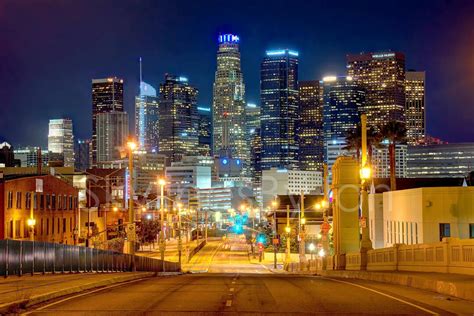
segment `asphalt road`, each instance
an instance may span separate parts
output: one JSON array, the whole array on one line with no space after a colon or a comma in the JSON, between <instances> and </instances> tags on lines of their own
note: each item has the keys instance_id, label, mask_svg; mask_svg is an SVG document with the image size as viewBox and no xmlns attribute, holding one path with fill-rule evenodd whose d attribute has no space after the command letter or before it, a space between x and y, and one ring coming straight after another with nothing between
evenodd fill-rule
<instances>
[{"instance_id":1,"label":"asphalt road","mask_svg":"<svg viewBox=\"0 0 474 316\"><path fill-rule=\"evenodd\" d=\"M31 315L107 315L180 314L199 315L240 314L238 315L271 313L273 315L310 314L314 313L325 314L400 314L419 315L448 314L444 310L395 293L397 288L381 290L369 285L325 278L282 274L274 275L205 274L188 274L179 276L153 278L121 285L74 296L42 306L32 311Z\"/></svg>"},{"instance_id":2,"label":"asphalt road","mask_svg":"<svg viewBox=\"0 0 474 316\"><path fill-rule=\"evenodd\" d=\"M443 296L438 294L406 287L359 280L342 280L311 276L293 275L273 270L249 257L245 241L238 236L227 240L210 242L184 267L191 273L175 276L150 278L125 284L120 284L68 297L36 307L26 313L34 315L147 315L151 314L182 315L256 315L265 314L278 315L337 314L341 315L354 314L403 314L408 315L459 314L474 315L474 302L470 302Z\"/></svg>"}]
</instances>

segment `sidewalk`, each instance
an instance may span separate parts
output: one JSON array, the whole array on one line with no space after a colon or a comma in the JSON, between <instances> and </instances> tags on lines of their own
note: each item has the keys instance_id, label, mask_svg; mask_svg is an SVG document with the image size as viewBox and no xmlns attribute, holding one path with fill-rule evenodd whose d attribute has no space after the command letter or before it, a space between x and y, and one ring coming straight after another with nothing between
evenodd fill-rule
<instances>
[{"instance_id":1,"label":"sidewalk","mask_svg":"<svg viewBox=\"0 0 474 316\"><path fill-rule=\"evenodd\" d=\"M4 279L0 279L0 314L9 313L13 313L19 309L60 297L66 295L72 294L99 287L110 285L116 283L129 281L153 276L155 273L147 272L138 272L134 273L130 272L120 273L91 273L57 274L36 275L32 276L26 275L21 277L13 276Z\"/></svg>"},{"instance_id":2,"label":"sidewalk","mask_svg":"<svg viewBox=\"0 0 474 316\"><path fill-rule=\"evenodd\" d=\"M419 272L407 272L399 271L395 272L355 271L347 271L343 270L337 271L329 270L317 271L317 274L325 277L344 278L348 278L366 280L401 285L426 290L467 300L474 301L474 276L466 275L443 273ZM307 272L310 274L315 274L315 272Z\"/></svg>"}]
</instances>

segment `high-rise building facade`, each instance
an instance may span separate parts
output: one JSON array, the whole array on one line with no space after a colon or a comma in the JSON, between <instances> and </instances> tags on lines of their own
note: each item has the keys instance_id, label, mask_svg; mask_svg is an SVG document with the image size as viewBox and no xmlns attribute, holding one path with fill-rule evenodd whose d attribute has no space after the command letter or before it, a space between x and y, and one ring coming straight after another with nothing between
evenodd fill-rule
<instances>
[{"instance_id":1,"label":"high-rise building facade","mask_svg":"<svg viewBox=\"0 0 474 316\"><path fill-rule=\"evenodd\" d=\"M97 79L93 79L92 82L92 163L93 166L97 161L97 129L96 118L99 113L105 113L114 111L119 112L123 112L124 108L123 95L123 80L115 77L109 77L111 78Z\"/></svg>"},{"instance_id":2,"label":"high-rise building facade","mask_svg":"<svg viewBox=\"0 0 474 316\"><path fill-rule=\"evenodd\" d=\"M322 82L324 89L323 121L324 141L324 160L328 165L329 172L331 172L331 168L338 156L349 153L345 150L346 144L346 137L349 132L355 129L360 120L359 115L359 109L364 107L366 99L365 91L348 76L337 77L335 76L329 76L324 78Z\"/></svg>"},{"instance_id":3,"label":"high-rise building facade","mask_svg":"<svg viewBox=\"0 0 474 316\"><path fill-rule=\"evenodd\" d=\"M261 182L261 138L260 133L261 119L260 121L261 113L261 108L255 104L248 103L246 107L246 139L248 143L250 150L250 155L249 174L252 179L254 186L258 187Z\"/></svg>"},{"instance_id":4,"label":"high-rise building facade","mask_svg":"<svg viewBox=\"0 0 474 316\"><path fill-rule=\"evenodd\" d=\"M474 171L474 143L452 143L448 144L442 144L423 146L408 146L407 167L408 177L421 178L426 177L433 178L466 177L470 172Z\"/></svg>"},{"instance_id":5,"label":"high-rise building facade","mask_svg":"<svg viewBox=\"0 0 474 316\"><path fill-rule=\"evenodd\" d=\"M73 124L71 119L51 119L49 122L48 145L48 150L50 153L63 155L62 156L65 167L74 167L74 145L73 128Z\"/></svg>"},{"instance_id":6,"label":"high-rise building facade","mask_svg":"<svg viewBox=\"0 0 474 316\"><path fill-rule=\"evenodd\" d=\"M121 153L125 150L126 144L129 134L128 115L126 112L112 111L113 112L98 113L96 117L97 130L97 163L102 162L107 162L117 160L121 158Z\"/></svg>"},{"instance_id":7,"label":"high-rise building facade","mask_svg":"<svg viewBox=\"0 0 474 316\"><path fill-rule=\"evenodd\" d=\"M49 153L47 149L41 149L40 147L30 146L14 149L15 160L16 159L20 160L20 167L37 167L39 162L41 162L42 166L48 166L49 158ZM75 154L75 160L77 163L77 157Z\"/></svg>"},{"instance_id":8,"label":"high-rise building facade","mask_svg":"<svg viewBox=\"0 0 474 316\"><path fill-rule=\"evenodd\" d=\"M267 170L271 168L286 168L290 169L297 168L298 164L298 146L296 134L296 127L298 112L298 52L287 49L266 51L266 56L261 64L261 135L262 148L261 157L261 164L262 170Z\"/></svg>"},{"instance_id":9,"label":"high-rise building facade","mask_svg":"<svg viewBox=\"0 0 474 316\"><path fill-rule=\"evenodd\" d=\"M75 169L77 170L84 171L90 168L91 145L91 140L87 139L86 140L78 139L76 143L75 144Z\"/></svg>"},{"instance_id":10,"label":"high-rise building facade","mask_svg":"<svg viewBox=\"0 0 474 316\"><path fill-rule=\"evenodd\" d=\"M204 156L210 156L212 153L212 115L211 108L199 106L198 108L199 122L199 155Z\"/></svg>"},{"instance_id":11,"label":"high-rise building facade","mask_svg":"<svg viewBox=\"0 0 474 316\"><path fill-rule=\"evenodd\" d=\"M160 85L159 114L159 147L160 153L165 155L169 158L170 162L176 162L181 160L184 155L194 156L198 154L199 134L199 119L197 105L198 90L188 84L187 78L166 74L164 83Z\"/></svg>"},{"instance_id":12,"label":"high-rise building facade","mask_svg":"<svg viewBox=\"0 0 474 316\"><path fill-rule=\"evenodd\" d=\"M324 153L323 120L323 85L317 80L311 81L299 81L299 101L298 130L299 156L300 170L313 171L323 171Z\"/></svg>"},{"instance_id":13,"label":"high-rise building facade","mask_svg":"<svg viewBox=\"0 0 474 316\"><path fill-rule=\"evenodd\" d=\"M383 52L381 53L371 53L351 54L347 55L347 60L348 76L352 77L356 83L366 90L366 104L359 110L367 115L367 120L368 124L376 127L389 121L396 121L405 122L405 57L403 53L397 52Z\"/></svg>"},{"instance_id":14,"label":"high-rise building facade","mask_svg":"<svg viewBox=\"0 0 474 316\"><path fill-rule=\"evenodd\" d=\"M159 133L158 129L159 115L159 101L155 89L150 85L142 81L140 84L140 91L139 95L135 97L135 136L137 137L139 148L151 152L157 152L159 148Z\"/></svg>"},{"instance_id":15,"label":"high-rise building facade","mask_svg":"<svg viewBox=\"0 0 474 316\"><path fill-rule=\"evenodd\" d=\"M382 146L374 146L372 149L372 154L371 161L373 173L374 178L390 178L390 158L388 146L384 144L379 144ZM407 177L407 144L396 144L395 149L395 173L397 178L403 178Z\"/></svg>"},{"instance_id":16,"label":"high-rise building facade","mask_svg":"<svg viewBox=\"0 0 474 316\"><path fill-rule=\"evenodd\" d=\"M425 86L425 71L407 71L405 75L405 94L406 98L405 102L405 110L407 134L407 141L409 145L414 145L422 143L426 136L426 127Z\"/></svg>"},{"instance_id":17,"label":"high-rise building facade","mask_svg":"<svg viewBox=\"0 0 474 316\"><path fill-rule=\"evenodd\" d=\"M218 41L217 62L217 67L213 89L213 104L212 108L213 128L213 152L216 156L224 146L224 125L227 124L229 150L232 157L241 160L247 165L249 161L249 151L248 144L245 137L245 88L241 66L239 46L240 39L237 35L231 34L219 35ZM248 167L242 170L248 170Z\"/></svg>"}]
</instances>

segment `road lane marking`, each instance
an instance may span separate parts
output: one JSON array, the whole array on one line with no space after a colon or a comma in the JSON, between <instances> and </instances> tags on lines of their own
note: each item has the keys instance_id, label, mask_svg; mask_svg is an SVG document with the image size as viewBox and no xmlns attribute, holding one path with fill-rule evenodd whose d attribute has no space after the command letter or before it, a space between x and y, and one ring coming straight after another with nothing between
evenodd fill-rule
<instances>
[{"instance_id":1,"label":"road lane marking","mask_svg":"<svg viewBox=\"0 0 474 316\"><path fill-rule=\"evenodd\" d=\"M45 305L42 306L31 311L26 312L21 314L22 315L28 315L35 312L46 309L47 308L67 301L87 295L112 288L125 285L136 282L141 281L148 279L149 278L140 278L142 279L138 279L120 283L116 284L85 292L77 295L71 296L55 302Z\"/></svg>"},{"instance_id":2,"label":"road lane marking","mask_svg":"<svg viewBox=\"0 0 474 316\"><path fill-rule=\"evenodd\" d=\"M234 284L237 282L233 281L230 283Z\"/></svg>"},{"instance_id":3,"label":"road lane marking","mask_svg":"<svg viewBox=\"0 0 474 316\"><path fill-rule=\"evenodd\" d=\"M439 313L433 311L420 306L402 299L393 296L379 291L374 289L373 289L357 284L328 277L324 277L324 279L327 279L332 281L350 285L364 289L378 294L411 306L428 313L434 315L439 315Z\"/></svg>"},{"instance_id":4,"label":"road lane marking","mask_svg":"<svg viewBox=\"0 0 474 316\"><path fill-rule=\"evenodd\" d=\"M226 303L226 307L231 307L232 305L232 300L227 300Z\"/></svg>"},{"instance_id":5,"label":"road lane marking","mask_svg":"<svg viewBox=\"0 0 474 316\"><path fill-rule=\"evenodd\" d=\"M230 288L229 291L232 292L234 291L234 288Z\"/></svg>"}]
</instances>

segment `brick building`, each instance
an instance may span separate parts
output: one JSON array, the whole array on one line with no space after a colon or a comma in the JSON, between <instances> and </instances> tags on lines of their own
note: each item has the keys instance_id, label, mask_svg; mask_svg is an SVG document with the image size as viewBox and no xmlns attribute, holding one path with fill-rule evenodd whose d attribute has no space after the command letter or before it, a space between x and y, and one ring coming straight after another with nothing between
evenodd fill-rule
<instances>
[{"instance_id":1,"label":"brick building","mask_svg":"<svg viewBox=\"0 0 474 316\"><path fill-rule=\"evenodd\" d=\"M35 240L39 241L70 244L76 243L76 237L78 218L78 190L66 182L58 178L51 175L31 176L23 176L19 175L4 177L0 173L0 239L29 239L29 229L27 221L30 216L31 201L33 201L33 213L36 221L35 230ZM37 185L42 179L42 185Z\"/></svg>"}]
</instances>

